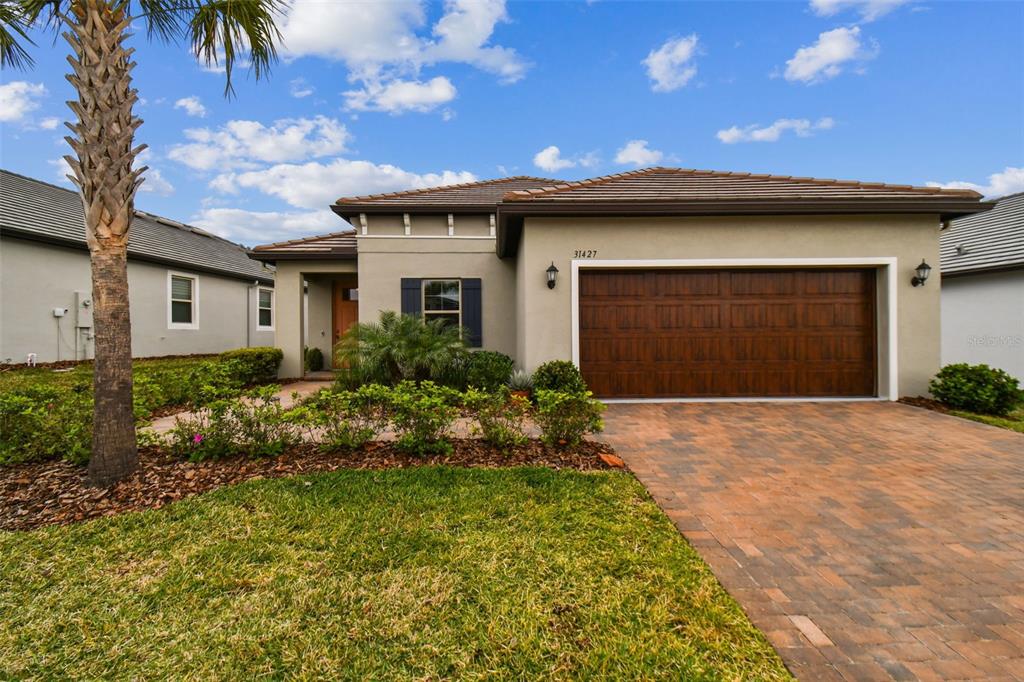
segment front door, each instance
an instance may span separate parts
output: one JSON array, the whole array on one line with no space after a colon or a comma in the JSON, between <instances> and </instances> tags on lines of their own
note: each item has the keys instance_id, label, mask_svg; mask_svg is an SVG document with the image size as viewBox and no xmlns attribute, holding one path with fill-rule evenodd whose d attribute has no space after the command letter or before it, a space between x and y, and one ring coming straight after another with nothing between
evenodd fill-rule
<instances>
[{"instance_id":1,"label":"front door","mask_svg":"<svg viewBox=\"0 0 1024 682\"><path fill-rule=\"evenodd\" d=\"M343 282L333 282L333 312L332 316L333 334L333 340L332 344L336 344L350 327L358 321L358 298L357 289L352 288L350 284Z\"/></svg>"}]
</instances>

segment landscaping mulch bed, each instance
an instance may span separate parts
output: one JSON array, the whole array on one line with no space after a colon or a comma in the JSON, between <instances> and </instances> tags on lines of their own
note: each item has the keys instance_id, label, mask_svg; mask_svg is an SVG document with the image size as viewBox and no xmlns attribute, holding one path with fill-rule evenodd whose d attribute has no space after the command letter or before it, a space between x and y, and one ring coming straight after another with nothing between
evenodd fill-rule
<instances>
[{"instance_id":1,"label":"landscaping mulch bed","mask_svg":"<svg viewBox=\"0 0 1024 682\"><path fill-rule=\"evenodd\" d=\"M86 486L86 469L63 461L24 464L0 468L0 530L26 530L48 525L62 525L132 511L157 508L181 499L247 480L280 477L342 469L380 469L430 465L447 465L471 467L547 466L556 469L595 470L621 467L622 463L604 443L586 441L576 448L550 448L535 440L506 452L474 439L455 439L452 455L419 457L400 452L389 442L374 442L359 450L322 453L313 445L297 446L279 457L258 459L242 457L196 463L182 461L157 447L140 451L140 470L127 479L105 490Z\"/></svg>"}]
</instances>

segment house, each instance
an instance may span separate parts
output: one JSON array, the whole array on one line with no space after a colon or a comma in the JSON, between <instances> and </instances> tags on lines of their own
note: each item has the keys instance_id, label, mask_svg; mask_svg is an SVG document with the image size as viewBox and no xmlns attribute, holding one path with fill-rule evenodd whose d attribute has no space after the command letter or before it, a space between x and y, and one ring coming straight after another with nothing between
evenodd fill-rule
<instances>
[{"instance_id":1,"label":"house","mask_svg":"<svg viewBox=\"0 0 1024 682\"><path fill-rule=\"evenodd\" d=\"M195 228L137 210L129 233L128 264L133 357L213 353L244 346L273 345L274 336L273 270L248 258L244 247ZM76 192L6 171L0 171L0 363L23 363L33 353L37 362L90 359L93 354L90 259L85 240L82 203Z\"/></svg>"},{"instance_id":2,"label":"house","mask_svg":"<svg viewBox=\"0 0 1024 682\"><path fill-rule=\"evenodd\" d=\"M992 211L956 219L940 236L941 272L942 364L958 363L983 364L1003 369L1024 382L1024 192L999 198Z\"/></svg>"},{"instance_id":3,"label":"house","mask_svg":"<svg viewBox=\"0 0 1024 682\"><path fill-rule=\"evenodd\" d=\"M989 208L973 191L668 168L652 168L575 182L519 177L339 200L330 207L356 230L255 247L251 257L277 265L278 317L275 342L284 350L283 377L301 374L303 345L318 346L326 352L353 320L375 320L384 309L460 322L467 329L469 345L506 352L528 371L553 358L576 361L597 396L618 398L873 397L889 399L926 392L928 381L940 366L939 283L919 282L915 270L922 262L939 263L939 227L947 221ZM309 283L308 338L303 337L303 282Z\"/></svg>"}]
</instances>

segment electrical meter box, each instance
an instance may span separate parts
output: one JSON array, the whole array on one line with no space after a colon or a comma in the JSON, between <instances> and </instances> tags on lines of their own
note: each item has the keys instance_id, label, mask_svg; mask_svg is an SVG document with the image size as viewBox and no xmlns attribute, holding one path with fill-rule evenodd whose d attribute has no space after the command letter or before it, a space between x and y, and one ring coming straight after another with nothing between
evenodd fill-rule
<instances>
[{"instance_id":1,"label":"electrical meter box","mask_svg":"<svg viewBox=\"0 0 1024 682\"><path fill-rule=\"evenodd\" d=\"M75 291L76 315L76 328L93 328L92 302L90 293L85 291Z\"/></svg>"}]
</instances>

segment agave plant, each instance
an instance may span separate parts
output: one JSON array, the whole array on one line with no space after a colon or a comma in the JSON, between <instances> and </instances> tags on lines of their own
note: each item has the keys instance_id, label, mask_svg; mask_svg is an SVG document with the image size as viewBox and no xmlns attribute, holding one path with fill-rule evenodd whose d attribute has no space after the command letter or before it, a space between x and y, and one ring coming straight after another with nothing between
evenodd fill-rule
<instances>
[{"instance_id":1,"label":"agave plant","mask_svg":"<svg viewBox=\"0 0 1024 682\"><path fill-rule=\"evenodd\" d=\"M420 381L441 379L454 366L461 363L468 352L462 340L463 330L440 320L424 321L417 316L401 315L392 311L383 311L378 322L356 324L350 328L335 347L335 356L340 366L348 366L362 381L395 384L405 380Z\"/></svg>"},{"instance_id":2,"label":"agave plant","mask_svg":"<svg viewBox=\"0 0 1024 682\"><path fill-rule=\"evenodd\" d=\"M517 369L512 374L508 382L509 388L514 391L530 391L533 386L533 378L531 373L523 369Z\"/></svg>"}]
</instances>

